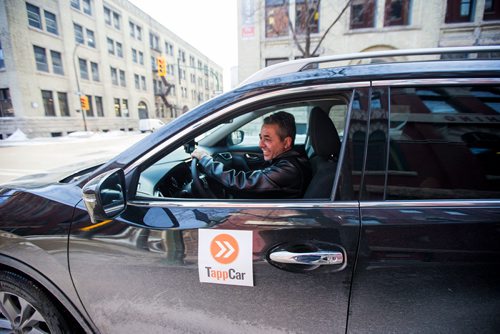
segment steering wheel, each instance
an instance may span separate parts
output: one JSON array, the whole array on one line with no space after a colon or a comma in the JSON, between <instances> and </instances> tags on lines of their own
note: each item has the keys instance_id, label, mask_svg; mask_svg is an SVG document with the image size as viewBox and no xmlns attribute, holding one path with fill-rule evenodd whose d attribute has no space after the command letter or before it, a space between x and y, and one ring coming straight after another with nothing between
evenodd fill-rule
<instances>
[{"instance_id":1,"label":"steering wheel","mask_svg":"<svg viewBox=\"0 0 500 334\"><path fill-rule=\"evenodd\" d=\"M217 196L213 193L209 187L208 182L200 177L200 173L197 166L198 164L198 159L197 159L193 157L191 163L190 169L192 177L192 187L194 188L195 192L199 194L202 198L217 198Z\"/></svg>"}]
</instances>

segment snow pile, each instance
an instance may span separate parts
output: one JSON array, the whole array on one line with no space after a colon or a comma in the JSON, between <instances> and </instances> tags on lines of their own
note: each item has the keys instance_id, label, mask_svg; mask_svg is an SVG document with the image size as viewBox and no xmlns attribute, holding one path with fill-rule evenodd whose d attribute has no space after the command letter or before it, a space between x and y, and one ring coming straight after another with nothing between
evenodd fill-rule
<instances>
[{"instance_id":1,"label":"snow pile","mask_svg":"<svg viewBox=\"0 0 500 334\"><path fill-rule=\"evenodd\" d=\"M17 129L14 133L4 140L7 141L24 141L28 140L28 137L19 129Z\"/></svg>"}]
</instances>

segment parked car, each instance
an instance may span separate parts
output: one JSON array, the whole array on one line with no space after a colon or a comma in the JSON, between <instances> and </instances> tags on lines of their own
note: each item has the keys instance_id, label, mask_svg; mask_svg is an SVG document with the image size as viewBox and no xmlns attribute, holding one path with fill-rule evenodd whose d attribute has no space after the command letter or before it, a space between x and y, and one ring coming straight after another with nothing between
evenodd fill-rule
<instances>
[{"instance_id":1,"label":"parked car","mask_svg":"<svg viewBox=\"0 0 500 334\"><path fill-rule=\"evenodd\" d=\"M139 122L139 129L142 133L149 132L153 132L157 130L162 126L165 125L163 124L165 123L158 119L151 119L147 118L149 119L140 119Z\"/></svg>"},{"instance_id":2,"label":"parked car","mask_svg":"<svg viewBox=\"0 0 500 334\"><path fill-rule=\"evenodd\" d=\"M487 57L500 51L498 46L365 53L358 55L302 59L266 68L236 89L210 100L157 130L109 162L48 184L34 178L3 186L0 191L0 324L5 329L59 332L148 333L194 332L201 333L496 333L500 332L500 61ZM314 174L305 199L247 199L226 191L203 176L190 154L195 147L201 147L230 169L251 170L263 167L265 162L255 139L262 117L279 110L291 111L306 126L305 140L297 141L296 148L309 156ZM416 61L409 57L435 54L434 60ZM357 62L363 58L361 65L334 65L333 61ZM406 62L381 62L386 57ZM456 53L468 55L468 59L457 59ZM370 57L379 61L365 64Z\"/></svg>"}]
</instances>

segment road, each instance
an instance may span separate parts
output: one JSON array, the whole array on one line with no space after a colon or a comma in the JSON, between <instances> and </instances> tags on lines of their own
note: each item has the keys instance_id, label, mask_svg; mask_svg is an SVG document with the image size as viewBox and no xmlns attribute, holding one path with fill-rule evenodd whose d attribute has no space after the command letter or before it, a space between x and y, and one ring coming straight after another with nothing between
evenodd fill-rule
<instances>
[{"instance_id":1,"label":"road","mask_svg":"<svg viewBox=\"0 0 500 334\"><path fill-rule=\"evenodd\" d=\"M96 136L88 138L83 138L41 139L24 142L14 143L9 143L0 141L0 184L25 175L34 174L61 167L68 165L80 163L91 160L106 160L118 154L138 141L147 135L136 133L123 134L125 135Z\"/></svg>"}]
</instances>

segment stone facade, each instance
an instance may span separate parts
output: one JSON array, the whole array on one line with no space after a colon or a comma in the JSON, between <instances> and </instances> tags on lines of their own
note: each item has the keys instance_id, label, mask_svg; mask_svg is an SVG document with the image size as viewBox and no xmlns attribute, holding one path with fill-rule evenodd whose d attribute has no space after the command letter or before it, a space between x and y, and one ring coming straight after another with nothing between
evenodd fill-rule
<instances>
[{"instance_id":1,"label":"stone facade","mask_svg":"<svg viewBox=\"0 0 500 334\"><path fill-rule=\"evenodd\" d=\"M222 68L127 0L31 0L27 1L11 0L0 0L0 139L5 139L18 128L30 137L63 135L86 128L91 131L137 130L140 118L159 118L166 122L222 91ZM156 58L163 55L167 62L167 83L174 86L165 100L160 95L167 90L156 70ZM79 92L90 97L91 112L86 112L85 120L81 112Z\"/></svg>"},{"instance_id":2,"label":"stone facade","mask_svg":"<svg viewBox=\"0 0 500 334\"><path fill-rule=\"evenodd\" d=\"M478 45L500 45L500 18L498 14L499 1L495 0L490 2L483 0L462 1L458 0L353 0L339 20L327 34L316 55L337 55L368 51ZM271 9L287 3L283 0L238 0L238 40L239 58L238 81L242 81L258 70L274 62L295 59L302 56L295 44L290 29L283 32L282 36L269 36L266 28L280 18ZM312 46L316 45L328 27L341 12L347 0L320 1L318 20L318 32L311 34ZM359 20L361 26L353 27L353 17L356 5L366 13L371 13L372 22L363 28L363 21L366 17ZM388 16L392 6L407 6L406 12L399 7L394 9L405 16L401 22L390 23ZM295 23L297 14L296 7L301 5L304 1L290 0L287 10L290 22ZM448 3L455 3L458 17L448 18L452 9L447 7ZM485 11L486 1L495 8L495 12L486 18ZM469 15L465 18L459 18L460 14ZM460 7L463 3L465 7Z\"/></svg>"}]
</instances>

